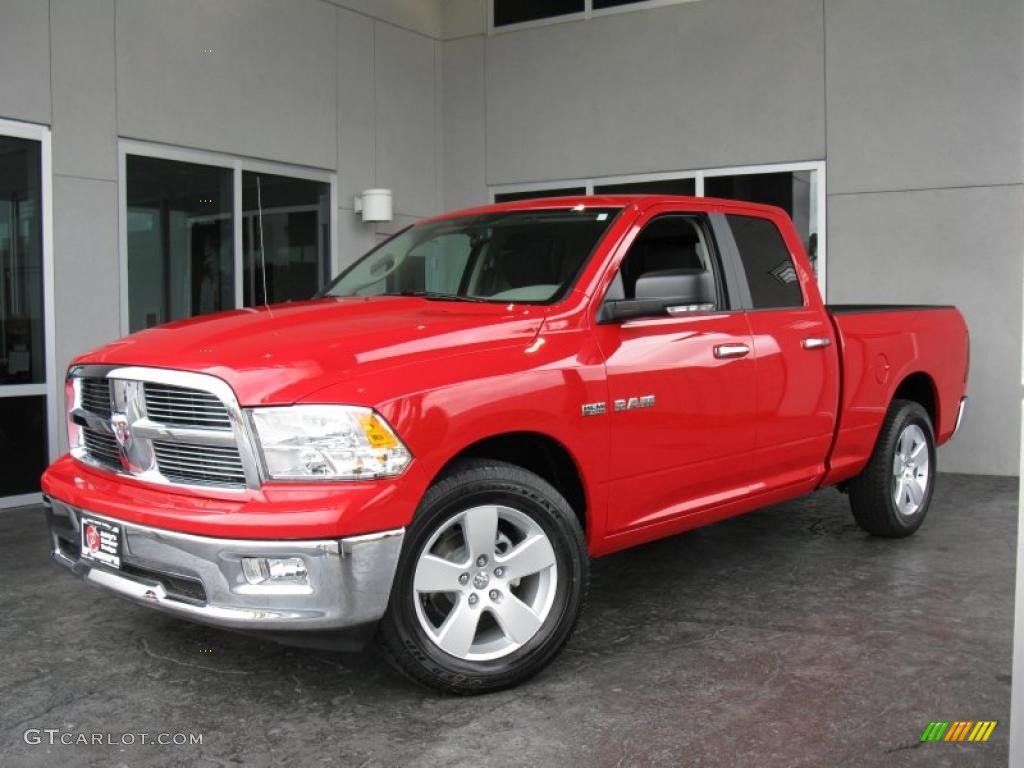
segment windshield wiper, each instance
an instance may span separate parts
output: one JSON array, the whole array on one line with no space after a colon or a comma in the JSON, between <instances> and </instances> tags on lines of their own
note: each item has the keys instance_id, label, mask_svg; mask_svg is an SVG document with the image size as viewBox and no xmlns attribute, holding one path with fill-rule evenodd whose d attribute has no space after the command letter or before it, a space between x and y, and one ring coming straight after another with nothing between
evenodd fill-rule
<instances>
[{"instance_id":1,"label":"windshield wiper","mask_svg":"<svg viewBox=\"0 0 1024 768\"><path fill-rule=\"evenodd\" d=\"M472 303L491 303L489 299L484 298L430 291L411 291L404 291L392 292L384 295L418 297L433 301L471 302Z\"/></svg>"}]
</instances>

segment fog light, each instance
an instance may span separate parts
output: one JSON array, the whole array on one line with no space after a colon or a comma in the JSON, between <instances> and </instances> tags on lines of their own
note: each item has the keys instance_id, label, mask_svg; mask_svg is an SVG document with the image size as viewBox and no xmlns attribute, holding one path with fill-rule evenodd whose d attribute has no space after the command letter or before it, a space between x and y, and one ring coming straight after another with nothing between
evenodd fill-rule
<instances>
[{"instance_id":1,"label":"fog light","mask_svg":"<svg viewBox=\"0 0 1024 768\"><path fill-rule=\"evenodd\" d=\"M242 558L242 570L247 582L254 585L263 584L297 584L304 585L308 584L308 574L304 561L299 557L281 558L259 558Z\"/></svg>"}]
</instances>

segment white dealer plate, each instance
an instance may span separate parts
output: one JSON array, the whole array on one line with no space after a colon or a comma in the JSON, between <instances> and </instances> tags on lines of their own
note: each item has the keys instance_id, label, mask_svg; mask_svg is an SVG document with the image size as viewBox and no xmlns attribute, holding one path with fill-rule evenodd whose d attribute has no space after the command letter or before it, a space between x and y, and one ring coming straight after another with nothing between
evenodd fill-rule
<instances>
[{"instance_id":1,"label":"white dealer plate","mask_svg":"<svg viewBox=\"0 0 1024 768\"><path fill-rule=\"evenodd\" d=\"M110 567L119 569L121 565L121 530L120 525L83 516L81 522L81 556L85 559L94 561Z\"/></svg>"}]
</instances>

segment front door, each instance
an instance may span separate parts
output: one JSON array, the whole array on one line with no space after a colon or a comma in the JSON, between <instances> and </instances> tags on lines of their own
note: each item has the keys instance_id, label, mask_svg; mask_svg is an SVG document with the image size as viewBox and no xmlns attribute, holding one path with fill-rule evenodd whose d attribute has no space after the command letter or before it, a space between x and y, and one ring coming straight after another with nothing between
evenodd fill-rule
<instances>
[{"instance_id":1,"label":"front door","mask_svg":"<svg viewBox=\"0 0 1024 768\"><path fill-rule=\"evenodd\" d=\"M610 534L654 524L720 504L745 493L751 474L754 448L755 368L747 314L729 309L710 227L703 216L657 212L648 214L626 254L612 289L627 299L633 298L637 278L646 273L699 269L709 271L718 293L714 308L673 317L665 316L598 325L597 331L606 360L611 441L608 528Z\"/></svg>"}]
</instances>

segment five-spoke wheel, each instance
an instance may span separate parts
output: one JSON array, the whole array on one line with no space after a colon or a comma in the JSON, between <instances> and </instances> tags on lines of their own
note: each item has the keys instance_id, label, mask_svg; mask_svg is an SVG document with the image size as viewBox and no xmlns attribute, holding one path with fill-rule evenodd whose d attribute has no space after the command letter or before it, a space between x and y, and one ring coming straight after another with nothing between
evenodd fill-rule
<instances>
[{"instance_id":1,"label":"five-spoke wheel","mask_svg":"<svg viewBox=\"0 0 1024 768\"><path fill-rule=\"evenodd\" d=\"M496 659L515 651L534 637L551 611L557 585L558 571L554 551L543 529L526 514L512 507L489 504L470 508L452 517L436 529L419 555L414 576L414 605L420 625L430 639L446 652L457 658L471 660Z\"/></svg>"},{"instance_id":2,"label":"five-spoke wheel","mask_svg":"<svg viewBox=\"0 0 1024 768\"><path fill-rule=\"evenodd\" d=\"M907 536L918 528L926 515L933 491L935 471L935 442L931 417L919 403L899 399L893 401L885 417L871 457L866 468L849 483L851 507L857 523L869 533L889 538Z\"/></svg>"},{"instance_id":3,"label":"five-spoke wheel","mask_svg":"<svg viewBox=\"0 0 1024 768\"><path fill-rule=\"evenodd\" d=\"M911 516L920 511L930 482L930 457L928 440L922 428L917 423L910 423L903 430L898 440L893 462L892 492L894 501L902 515Z\"/></svg>"},{"instance_id":4,"label":"five-spoke wheel","mask_svg":"<svg viewBox=\"0 0 1024 768\"><path fill-rule=\"evenodd\" d=\"M588 574L587 553L578 517L562 496L542 478L519 467L496 461L475 460L461 463L429 489L406 535L388 610L380 629L386 652L399 669L420 682L453 693L478 693L515 685L541 670L566 642L578 618L585 594Z\"/></svg>"}]
</instances>

